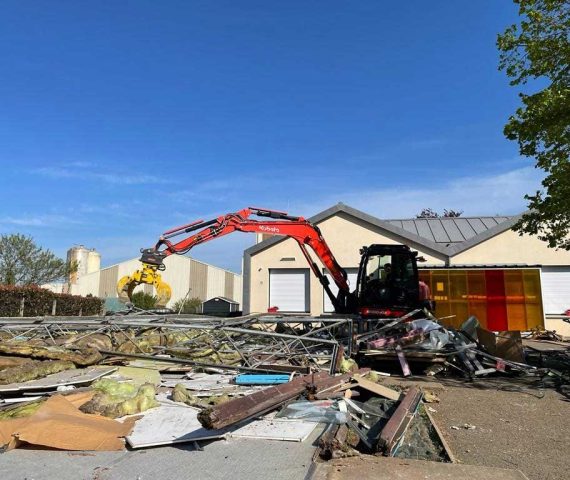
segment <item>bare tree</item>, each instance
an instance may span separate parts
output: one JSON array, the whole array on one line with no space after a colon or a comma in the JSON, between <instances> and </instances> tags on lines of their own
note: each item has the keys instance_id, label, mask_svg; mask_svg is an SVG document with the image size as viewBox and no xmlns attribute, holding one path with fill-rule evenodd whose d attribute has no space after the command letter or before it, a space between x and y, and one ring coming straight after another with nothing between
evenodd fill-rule
<instances>
[{"instance_id":1,"label":"bare tree","mask_svg":"<svg viewBox=\"0 0 570 480\"><path fill-rule=\"evenodd\" d=\"M459 217L463 214L463 210L443 209L443 215L441 215L432 209L430 208L424 208L420 213L416 215L416 218L429 218L452 217Z\"/></svg>"}]
</instances>

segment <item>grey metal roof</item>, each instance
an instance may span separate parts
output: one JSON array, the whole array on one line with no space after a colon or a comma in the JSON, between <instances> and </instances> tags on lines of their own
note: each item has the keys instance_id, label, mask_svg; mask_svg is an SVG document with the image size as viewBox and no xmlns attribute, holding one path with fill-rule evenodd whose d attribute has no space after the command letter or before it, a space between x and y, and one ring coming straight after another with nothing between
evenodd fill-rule
<instances>
[{"instance_id":1,"label":"grey metal roof","mask_svg":"<svg viewBox=\"0 0 570 480\"><path fill-rule=\"evenodd\" d=\"M449 258L511 228L521 216L522 214L516 216L450 217L430 219L423 218L382 220L342 203L339 203L308 219L313 223L318 223L338 213L345 213L382 229L398 240L414 248L420 248L425 252ZM250 247L244 251L247 258L284 240L282 236L275 236Z\"/></svg>"},{"instance_id":2,"label":"grey metal roof","mask_svg":"<svg viewBox=\"0 0 570 480\"><path fill-rule=\"evenodd\" d=\"M513 218L509 216L496 216L490 217L454 217L432 218L397 219L387 220L387 222L395 226L413 234L439 244L458 244L475 237Z\"/></svg>"}]
</instances>

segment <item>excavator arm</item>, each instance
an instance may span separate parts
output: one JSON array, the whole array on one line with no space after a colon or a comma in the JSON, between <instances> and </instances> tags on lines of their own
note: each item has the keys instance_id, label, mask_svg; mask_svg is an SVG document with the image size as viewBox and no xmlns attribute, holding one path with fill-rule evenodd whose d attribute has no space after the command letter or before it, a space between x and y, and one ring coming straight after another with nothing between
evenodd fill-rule
<instances>
[{"instance_id":1,"label":"excavator arm","mask_svg":"<svg viewBox=\"0 0 570 480\"><path fill-rule=\"evenodd\" d=\"M248 207L237 212L224 215L212 220L206 221L201 220L169 230L162 235L154 247L141 250L142 268L130 276L125 276L119 280L117 287L120 299L131 298L134 288L141 284L150 284L155 286L159 299L158 305L165 305L171 297L171 289L162 279L158 272L164 270L164 259L173 254L185 254L198 245L237 231L267 234L289 237L297 242L311 269L317 277L331 300L337 312L346 311L350 295L346 271L339 265L318 228L302 217L291 216L284 212L252 207ZM311 256L307 248L308 246L314 252L331 275L339 290L338 296L331 291L328 280ZM197 232L175 243L171 242L172 238L193 232ZM273 220L255 220L248 218L252 215Z\"/></svg>"}]
</instances>

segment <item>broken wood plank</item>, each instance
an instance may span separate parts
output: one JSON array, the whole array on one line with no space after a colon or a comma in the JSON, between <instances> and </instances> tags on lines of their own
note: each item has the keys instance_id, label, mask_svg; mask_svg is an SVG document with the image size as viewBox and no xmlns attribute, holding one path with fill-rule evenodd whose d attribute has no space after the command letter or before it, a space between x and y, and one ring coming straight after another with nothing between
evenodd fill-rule
<instances>
[{"instance_id":1,"label":"broken wood plank","mask_svg":"<svg viewBox=\"0 0 570 480\"><path fill-rule=\"evenodd\" d=\"M251 417L265 413L294 398L301 394L312 382L327 378L329 375L324 372L313 375L309 375L297 378L288 383L268 388L247 396L231 400L223 404L208 408L200 412L198 418L203 427L210 429L220 429Z\"/></svg>"},{"instance_id":2,"label":"broken wood plank","mask_svg":"<svg viewBox=\"0 0 570 480\"><path fill-rule=\"evenodd\" d=\"M354 376L354 378L357 382L360 387L365 389L371 392L389 399L396 401L400 399L400 392L387 387L376 383L366 379L360 376Z\"/></svg>"},{"instance_id":3,"label":"broken wood plank","mask_svg":"<svg viewBox=\"0 0 570 480\"><path fill-rule=\"evenodd\" d=\"M353 373L332 377L324 372L297 378L288 383L268 388L240 398L236 398L222 404L201 411L198 418L204 427L210 429L219 429L270 411L300 395L309 387L314 386L317 391L337 385L341 385L353 376ZM370 369L360 369L357 373L366 374Z\"/></svg>"},{"instance_id":4,"label":"broken wood plank","mask_svg":"<svg viewBox=\"0 0 570 480\"><path fill-rule=\"evenodd\" d=\"M392 456L394 450L403 436L409 425L416 411L422 396L421 391L416 387L411 387L406 394L394 413L390 418L382 430L379 437L378 447L383 450L387 456Z\"/></svg>"}]
</instances>

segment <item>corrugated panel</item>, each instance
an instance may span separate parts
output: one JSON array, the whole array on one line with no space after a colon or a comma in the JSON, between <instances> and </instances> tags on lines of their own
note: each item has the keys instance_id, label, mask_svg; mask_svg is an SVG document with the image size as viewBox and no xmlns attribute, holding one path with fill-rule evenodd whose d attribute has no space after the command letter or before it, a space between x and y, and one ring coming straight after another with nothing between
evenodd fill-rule
<instances>
[{"instance_id":1,"label":"corrugated panel","mask_svg":"<svg viewBox=\"0 0 570 480\"><path fill-rule=\"evenodd\" d=\"M429 229L428 221L423 219L419 219L415 221L415 222L418 234L418 235L431 241L435 241L435 237L434 237L430 228Z\"/></svg>"},{"instance_id":2,"label":"corrugated panel","mask_svg":"<svg viewBox=\"0 0 570 480\"><path fill-rule=\"evenodd\" d=\"M429 225L431 229L436 242L441 243L449 243L450 239L442 225L440 220L439 219L435 220L430 220Z\"/></svg>"},{"instance_id":3,"label":"corrugated panel","mask_svg":"<svg viewBox=\"0 0 570 480\"><path fill-rule=\"evenodd\" d=\"M191 260L190 268L189 281L189 286L191 289L191 297L195 297L199 298L203 301L207 299L208 277L208 266L197 261Z\"/></svg>"},{"instance_id":4,"label":"corrugated panel","mask_svg":"<svg viewBox=\"0 0 570 480\"><path fill-rule=\"evenodd\" d=\"M226 298L233 299L234 291L234 275L231 273L226 271L225 274L225 291L224 295Z\"/></svg>"},{"instance_id":5,"label":"corrugated panel","mask_svg":"<svg viewBox=\"0 0 570 480\"><path fill-rule=\"evenodd\" d=\"M225 271L221 269L212 266L208 266L207 290L206 295L206 300L217 296L224 296L225 288Z\"/></svg>"},{"instance_id":6,"label":"corrugated panel","mask_svg":"<svg viewBox=\"0 0 570 480\"><path fill-rule=\"evenodd\" d=\"M116 285L118 280L118 266L116 265L102 270L100 272L99 289L98 296L102 298L111 297L117 297L116 289Z\"/></svg>"},{"instance_id":7,"label":"corrugated panel","mask_svg":"<svg viewBox=\"0 0 570 480\"><path fill-rule=\"evenodd\" d=\"M477 218L470 218L472 219L467 219L471 227L475 230L477 234L481 233L487 230L487 229L481 220Z\"/></svg>"},{"instance_id":8,"label":"corrugated panel","mask_svg":"<svg viewBox=\"0 0 570 480\"><path fill-rule=\"evenodd\" d=\"M241 275L234 275L234 295L232 299L238 302L241 307L242 303L243 283L243 279Z\"/></svg>"},{"instance_id":9,"label":"corrugated panel","mask_svg":"<svg viewBox=\"0 0 570 480\"><path fill-rule=\"evenodd\" d=\"M415 224L415 221L411 220L405 220L401 222L402 224L402 228L407 231L415 235L419 235Z\"/></svg>"},{"instance_id":10,"label":"corrugated panel","mask_svg":"<svg viewBox=\"0 0 570 480\"><path fill-rule=\"evenodd\" d=\"M466 219L457 218L455 222L456 225L465 239L469 239L475 236L476 234L475 230L474 230Z\"/></svg>"},{"instance_id":11,"label":"corrugated panel","mask_svg":"<svg viewBox=\"0 0 570 480\"><path fill-rule=\"evenodd\" d=\"M189 282L191 266L193 261L190 257L175 255L171 255L165 259L164 263L167 269L162 274L163 280L170 285L172 292L171 300L168 304L168 306L172 306L177 301L183 298L191 298L195 296L193 291L189 291L190 286Z\"/></svg>"},{"instance_id":12,"label":"corrugated panel","mask_svg":"<svg viewBox=\"0 0 570 480\"><path fill-rule=\"evenodd\" d=\"M99 286L100 270L92 273L84 275L79 277L77 283L71 286L71 293L76 295L80 295L84 296L90 294L94 296L99 296Z\"/></svg>"},{"instance_id":13,"label":"corrugated panel","mask_svg":"<svg viewBox=\"0 0 570 480\"><path fill-rule=\"evenodd\" d=\"M441 223L447 234L451 242L460 242L464 240L462 233L456 225L454 219L441 219Z\"/></svg>"}]
</instances>

